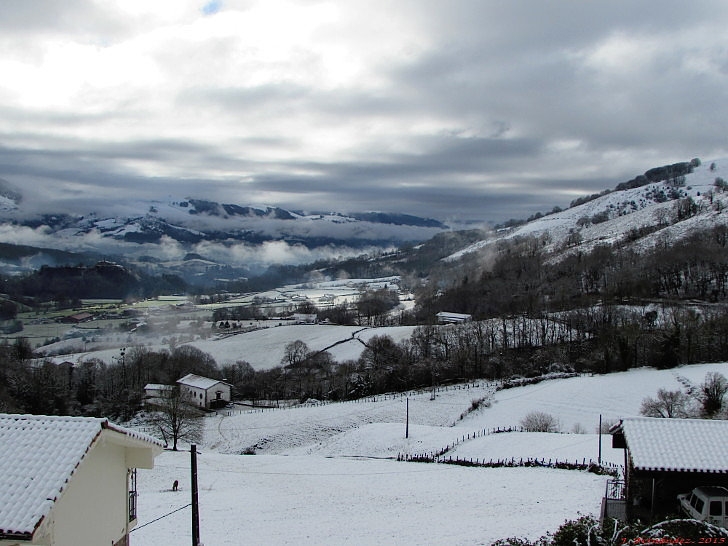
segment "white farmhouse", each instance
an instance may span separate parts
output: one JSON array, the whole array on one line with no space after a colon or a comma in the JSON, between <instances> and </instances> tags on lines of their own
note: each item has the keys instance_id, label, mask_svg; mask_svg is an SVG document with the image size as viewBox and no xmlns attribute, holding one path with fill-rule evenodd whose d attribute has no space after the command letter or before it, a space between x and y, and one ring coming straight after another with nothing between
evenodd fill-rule
<instances>
[{"instance_id":1,"label":"white farmhouse","mask_svg":"<svg viewBox=\"0 0 728 546\"><path fill-rule=\"evenodd\" d=\"M0 546L17 546L28 544L58 546L99 545L128 546L129 533L136 523L136 468L152 469L155 457L163 450L161 442L148 436L114 425L106 419L94 418L0 414Z\"/></svg>"},{"instance_id":2,"label":"white farmhouse","mask_svg":"<svg viewBox=\"0 0 728 546\"><path fill-rule=\"evenodd\" d=\"M209 378L193 374L188 374L176 382L180 387L181 394L186 397L191 404L201 408L209 409L223 406L231 401L231 385L223 381Z\"/></svg>"}]
</instances>

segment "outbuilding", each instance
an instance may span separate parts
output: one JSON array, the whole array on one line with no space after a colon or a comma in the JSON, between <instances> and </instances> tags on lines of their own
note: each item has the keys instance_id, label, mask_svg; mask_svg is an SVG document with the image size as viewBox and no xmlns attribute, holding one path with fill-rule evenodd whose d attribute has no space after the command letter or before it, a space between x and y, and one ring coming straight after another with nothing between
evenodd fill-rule
<instances>
[{"instance_id":1,"label":"outbuilding","mask_svg":"<svg viewBox=\"0 0 728 546\"><path fill-rule=\"evenodd\" d=\"M436 316L439 324L451 324L468 322L472 321L472 315L468 314L449 312L441 311L443 312L438 312Z\"/></svg>"},{"instance_id":2,"label":"outbuilding","mask_svg":"<svg viewBox=\"0 0 728 546\"><path fill-rule=\"evenodd\" d=\"M693 488L701 486L719 486L728 487L728 420L654 418L624 418L611 429L613 447L625 449L625 476L623 488L613 483L612 507L623 504L626 519L630 521L638 519L651 520L679 512L678 495L690 492ZM609 488L603 506L609 506Z\"/></svg>"},{"instance_id":3,"label":"outbuilding","mask_svg":"<svg viewBox=\"0 0 728 546\"><path fill-rule=\"evenodd\" d=\"M106 419L98 418L0 414L0 546L18 546L22 544L37 544L57 546L99 545L128 546L129 533L137 521L136 468L152 469L155 457L164 450L162 443L154 438L113 424Z\"/></svg>"},{"instance_id":4,"label":"outbuilding","mask_svg":"<svg viewBox=\"0 0 728 546\"><path fill-rule=\"evenodd\" d=\"M186 397L191 404L197 407L207 409L212 409L224 406L231 402L231 385L223 381L209 378L193 374L189 374L176 381L180 388L180 394Z\"/></svg>"}]
</instances>

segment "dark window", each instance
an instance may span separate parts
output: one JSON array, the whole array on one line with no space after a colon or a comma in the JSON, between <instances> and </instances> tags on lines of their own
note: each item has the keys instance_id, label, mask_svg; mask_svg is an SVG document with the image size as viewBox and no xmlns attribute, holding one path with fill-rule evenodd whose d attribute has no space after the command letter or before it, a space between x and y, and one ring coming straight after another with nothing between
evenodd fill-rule
<instances>
[{"instance_id":1,"label":"dark window","mask_svg":"<svg viewBox=\"0 0 728 546\"><path fill-rule=\"evenodd\" d=\"M708 513L712 516L722 516L722 502L720 501L711 501L710 504L710 508L709 506L710 512Z\"/></svg>"},{"instance_id":2,"label":"dark window","mask_svg":"<svg viewBox=\"0 0 728 546\"><path fill-rule=\"evenodd\" d=\"M698 498L696 500L695 508L697 511L697 512L702 514L704 505L704 501L702 499Z\"/></svg>"}]
</instances>

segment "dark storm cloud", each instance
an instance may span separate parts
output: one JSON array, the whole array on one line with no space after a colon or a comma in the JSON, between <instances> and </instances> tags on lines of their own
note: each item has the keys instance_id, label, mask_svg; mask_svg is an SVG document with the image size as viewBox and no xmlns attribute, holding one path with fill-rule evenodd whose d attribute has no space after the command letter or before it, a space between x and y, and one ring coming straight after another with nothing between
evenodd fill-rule
<instances>
[{"instance_id":1,"label":"dark storm cloud","mask_svg":"<svg viewBox=\"0 0 728 546\"><path fill-rule=\"evenodd\" d=\"M661 1L570 2L458 0L454 2L417 0L327 3L181 0L161 3L7 0L0 9L3 81L0 85L0 175L10 181L41 180L46 186L41 194L63 203L118 201L127 195L193 197L244 204L268 204L315 210L386 210L440 217L499 221L567 205L574 197L601 191L657 165L703 156L707 159L727 155L725 93L728 83L728 41L723 37L728 11L725 1Z\"/></svg>"}]
</instances>

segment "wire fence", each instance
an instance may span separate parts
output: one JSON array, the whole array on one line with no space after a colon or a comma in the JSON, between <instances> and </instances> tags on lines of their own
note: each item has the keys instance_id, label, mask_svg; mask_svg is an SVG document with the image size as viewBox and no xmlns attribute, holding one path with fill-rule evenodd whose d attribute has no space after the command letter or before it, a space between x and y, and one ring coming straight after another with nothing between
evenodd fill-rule
<instances>
[{"instance_id":1,"label":"wire fence","mask_svg":"<svg viewBox=\"0 0 728 546\"><path fill-rule=\"evenodd\" d=\"M526 432L522 426L508 426L510 427L487 428L460 436L452 443L439 450L427 453L413 454L398 454L397 461L412 462L436 463L489 468L506 467L541 467L588 471L598 474L605 474L617 477L623 473L623 467L614 463L583 458L580 462L577 458L573 460L553 458L548 459L542 458L518 458L517 457L493 459L454 456L446 454L465 442L478 438L494 434L516 432Z\"/></svg>"},{"instance_id":2,"label":"wire fence","mask_svg":"<svg viewBox=\"0 0 728 546\"><path fill-rule=\"evenodd\" d=\"M365 404L396 400L404 398L448 392L486 388L497 384L481 381L475 381L462 384L458 384L416 389L402 392L377 394L349 400L309 400L301 403L281 400L277 402L268 400L255 402L246 408L224 408L208 414L212 416L218 415L229 416L260 413L275 411L326 406L334 404ZM247 406L247 404L239 404Z\"/></svg>"}]
</instances>

